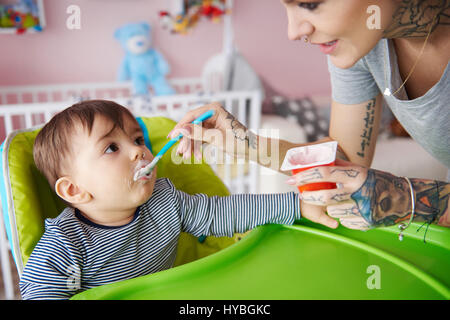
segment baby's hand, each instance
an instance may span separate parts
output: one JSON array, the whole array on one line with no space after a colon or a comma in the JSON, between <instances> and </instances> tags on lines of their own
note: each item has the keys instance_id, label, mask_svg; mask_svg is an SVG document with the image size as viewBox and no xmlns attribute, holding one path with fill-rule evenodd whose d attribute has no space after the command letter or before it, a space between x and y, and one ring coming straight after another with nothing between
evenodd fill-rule
<instances>
[{"instance_id":1,"label":"baby's hand","mask_svg":"<svg viewBox=\"0 0 450 320\"><path fill-rule=\"evenodd\" d=\"M312 221L334 229L338 227L339 223L335 220L328 216L326 212L326 207L314 205L308 203L303 201L301 201L301 216L306 218Z\"/></svg>"}]
</instances>

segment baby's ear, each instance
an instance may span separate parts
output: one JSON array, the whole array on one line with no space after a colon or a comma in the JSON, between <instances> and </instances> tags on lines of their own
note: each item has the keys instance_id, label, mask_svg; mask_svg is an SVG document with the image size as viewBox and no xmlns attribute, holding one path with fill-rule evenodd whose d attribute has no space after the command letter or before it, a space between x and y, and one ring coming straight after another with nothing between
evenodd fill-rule
<instances>
[{"instance_id":1,"label":"baby's ear","mask_svg":"<svg viewBox=\"0 0 450 320\"><path fill-rule=\"evenodd\" d=\"M70 177L66 176L58 179L55 184L55 190L58 196L65 200L67 202L74 205L81 204L89 202L92 198L91 194L86 191L75 184Z\"/></svg>"}]
</instances>

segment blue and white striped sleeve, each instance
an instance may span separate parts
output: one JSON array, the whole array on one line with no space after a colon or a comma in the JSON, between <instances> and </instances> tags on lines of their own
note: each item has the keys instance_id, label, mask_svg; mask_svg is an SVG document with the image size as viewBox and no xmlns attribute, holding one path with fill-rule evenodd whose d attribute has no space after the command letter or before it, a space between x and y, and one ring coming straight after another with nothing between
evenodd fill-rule
<instances>
[{"instance_id":1,"label":"blue and white striped sleeve","mask_svg":"<svg viewBox=\"0 0 450 320\"><path fill-rule=\"evenodd\" d=\"M21 295L24 300L55 300L68 299L72 296L77 293L80 288L81 260L76 248L70 240L56 227L50 227L44 234L36 246L26 264L19 284Z\"/></svg>"},{"instance_id":2,"label":"blue and white striped sleeve","mask_svg":"<svg viewBox=\"0 0 450 320\"><path fill-rule=\"evenodd\" d=\"M182 227L182 231L198 236L204 235L223 236L231 237L235 233L243 233L259 225L268 224L293 224L295 220L300 219L300 202L297 194L293 192L276 194L239 194L222 197L217 196L209 197L203 194L189 195L181 191L175 189L175 194Z\"/></svg>"}]
</instances>

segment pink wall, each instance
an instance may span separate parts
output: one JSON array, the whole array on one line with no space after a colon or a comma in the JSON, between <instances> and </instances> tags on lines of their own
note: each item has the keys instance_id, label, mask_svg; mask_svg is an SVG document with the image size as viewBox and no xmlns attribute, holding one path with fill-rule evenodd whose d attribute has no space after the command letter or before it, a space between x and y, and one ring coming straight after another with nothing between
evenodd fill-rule
<instances>
[{"instance_id":1,"label":"pink wall","mask_svg":"<svg viewBox=\"0 0 450 320\"><path fill-rule=\"evenodd\" d=\"M166 9L168 0L115 0L111 1L93 0L44 0L47 25L43 33L20 35L0 34L0 85L50 84L54 83L114 81L116 77L116 71L123 55L120 45L113 37L114 30L122 24L135 21L147 21L154 27L153 32L154 46L162 52L171 65L172 69L171 77L196 77L200 75L204 61L222 50L222 25L203 21L187 36L173 35L159 27L157 13L160 9ZM292 42L287 39L287 21L283 7L278 0L234 0L233 24L235 32L235 41L239 50L256 70L269 84L282 93L295 97L307 94L329 94L330 88L325 56L316 49L299 41ZM66 28L66 8L73 3L81 7L81 30L70 30Z\"/></svg>"}]
</instances>

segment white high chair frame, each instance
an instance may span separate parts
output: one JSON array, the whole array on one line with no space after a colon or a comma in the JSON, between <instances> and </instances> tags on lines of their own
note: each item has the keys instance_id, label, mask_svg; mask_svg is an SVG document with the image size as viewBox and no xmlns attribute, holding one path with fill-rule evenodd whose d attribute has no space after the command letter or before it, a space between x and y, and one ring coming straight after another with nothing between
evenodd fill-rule
<instances>
[{"instance_id":1,"label":"white high chair frame","mask_svg":"<svg viewBox=\"0 0 450 320\"><path fill-rule=\"evenodd\" d=\"M179 121L187 111L200 105L214 101L218 101L242 123L255 132L260 127L261 115L261 93L257 91L212 91L212 87L207 88L208 92L201 91L207 86L201 78L183 78L168 80L178 93L170 96L158 96L152 97L150 102L140 97L132 97L132 86L130 82L66 84L33 86L12 86L0 87L0 138L3 142L10 133L16 130L33 127L46 122L56 113L82 99L103 99L112 100L129 108L135 116L164 116ZM225 155L225 161L221 173L223 181L231 193L258 193L258 178L259 174L257 165L253 163L248 164L248 171L239 160L233 175L229 157ZM8 251L10 250L5 231L3 216L0 222L0 256L4 282L6 299L14 299L14 289ZM211 167L217 172L218 166L212 163ZM214 83L215 79L208 79L210 83Z\"/></svg>"}]
</instances>

